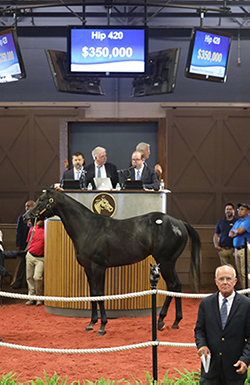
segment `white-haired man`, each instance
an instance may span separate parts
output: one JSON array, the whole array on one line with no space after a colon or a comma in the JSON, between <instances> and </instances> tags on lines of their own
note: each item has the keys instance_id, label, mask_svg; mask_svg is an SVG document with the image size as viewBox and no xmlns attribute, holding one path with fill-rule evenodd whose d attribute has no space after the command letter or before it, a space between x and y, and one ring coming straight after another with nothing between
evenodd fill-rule
<instances>
[{"instance_id":1,"label":"white-haired man","mask_svg":"<svg viewBox=\"0 0 250 385\"><path fill-rule=\"evenodd\" d=\"M92 151L92 155L94 162L90 163L85 166L86 175L85 179L86 185L87 187L90 182L92 185L93 189L97 189L96 188L93 178L103 177L101 178L109 177L111 180L113 187L115 188L118 181L117 167L113 164L107 162L107 156L106 149L102 147L98 146Z\"/></svg>"}]
</instances>

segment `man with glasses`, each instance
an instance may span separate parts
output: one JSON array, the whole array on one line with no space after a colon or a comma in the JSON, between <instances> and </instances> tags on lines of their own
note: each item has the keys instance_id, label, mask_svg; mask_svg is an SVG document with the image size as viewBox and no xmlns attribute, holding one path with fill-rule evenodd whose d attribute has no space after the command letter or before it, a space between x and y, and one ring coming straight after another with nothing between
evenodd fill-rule
<instances>
[{"instance_id":1,"label":"man with glasses","mask_svg":"<svg viewBox=\"0 0 250 385\"><path fill-rule=\"evenodd\" d=\"M144 189L157 190L159 190L159 183L155 170L149 167L145 164L145 159L143 153L140 151L134 151L132 154L131 162L133 167L134 165L134 169L132 170L130 179L133 180L142 180L143 186Z\"/></svg>"},{"instance_id":2,"label":"man with glasses","mask_svg":"<svg viewBox=\"0 0 250 385\"><path fill-rule=\"evenodd\" d=\"M85 168L86 174L86 186L88 186L91 182L93 189L97 189L96 188L93 178L99 178L97 177L105 178L109 177L111 180L114 189L118 183L118 179L117 168L114 164L110 163L107 162L107 156L106 149L102 147L97 147L92 151L92 155L94 162L87 164Z\"/></svg>"},{"instance_id":3,"label":"man with glasses","mask_svg":"<svg viewBox=\"0 0 250 385\"><path fill-rule=\"evenodd\" d=\"M215 274L215 282L218 288L218 292L202 299L200 303L197 320L195 328L195 340L199 357L203 360L208 363L210 358L210 364L206 372L202 363L201 367L201 373L200 384L207 385L243 385L247 376L247 368L250 363L250 299L238 293L234 289L237 281L235 268L229 265L224 265L217 268Z\"/></svg>"},{"instance_id":4,"label":"man with glasses","mask_svg":"<svg viewBox=\"0 0 250 385\"><path fill-rule=\"evenodd\" d=\"M240 283L242 288L245 288L245 238L247 238L248 247L247 248L248 252L247 253L249 259L250 252L249 248L250 236L250 215L249 217L250 210L250 206L245 203L238 203L238 215L239 219L234 225L228 235L233 239L233 245L235 249L235 261Z\"/></svg>"}]
</instances>

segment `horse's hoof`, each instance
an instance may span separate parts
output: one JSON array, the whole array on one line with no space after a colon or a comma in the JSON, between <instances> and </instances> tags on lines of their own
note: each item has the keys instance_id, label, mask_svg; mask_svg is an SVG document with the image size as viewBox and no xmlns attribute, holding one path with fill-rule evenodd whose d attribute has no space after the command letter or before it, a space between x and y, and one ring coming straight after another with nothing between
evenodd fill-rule
<instances>
[{"instance_id":1,"label":"horse's hoof","mask_svg":"<svg viewBox=\"0 0 250 385\"><path fill-rule=\"evenodd\" d=\"M159 321L158 324L158 330L161 331L165 328L165 323L163 321Z\"/></svg>"},{"instance_id":2,"label":"horse's hoof","mask_svg":"<svg viewBox=\"0 0 250 385\"><path fill-rule=\"evenodd\" d=\"M85 328L85 332L87 332L93 330L93 326L89 325Z\"/></svg>"},{"instance_id":3,"label":"horse's hoof","mask_svg":"<svg viewBox=\"0 0 250 385\"><path fill-rule=\"evenodd\" d=\"M178 324L174 324L170 327L173 329L179 329L179 328Z\"/></svg>"},{"instance_id":4,"label":"horse's hoof","mask_svg":"<svg viewBox=\"0 0 250 385\"><path fill-rule=\"evenodd\" d=\"M102 336L106 334L106 331L104 330L99 330L98 334L96 335L98 336Z\"/></svg>"}]
</instances>

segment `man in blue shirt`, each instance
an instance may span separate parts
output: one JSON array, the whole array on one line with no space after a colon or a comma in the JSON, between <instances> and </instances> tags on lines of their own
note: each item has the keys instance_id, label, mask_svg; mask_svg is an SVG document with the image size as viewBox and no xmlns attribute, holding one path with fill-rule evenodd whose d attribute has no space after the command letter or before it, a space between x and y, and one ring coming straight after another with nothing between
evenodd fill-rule
<instances>
[{"instance_id":1,"label":"man in blue shirt","mask_svg":"<svg viewBox=\"0 0 250 385\"><path fill-rule=\"evenodd\" d=\"M213 239L215 248L216 248L219 254L221 265L225 265L229 264L236 268L235 263L233 240L229 235L229 232L232 228L237 219L234 214L235 213L234 208L235 208L233 203L227 203L225 206L225 217L218 221L215 231Z\"/></svg>"},{"instance_id":2,"label":"man in blue shirt","mask_svg":"<svg viewBox=\"0 0 250 385\"><path fill-rule=\"evenodd\" d=\"M229 234L230 237L233 238L233 245L235 249L235 258L236 266L238 273L239 280L242 288L245 288L245 238L247 238L248 247L247 248L248 259L250 255L250 215L249 217L250 211L250 205L243 203L238 203L238 213L239 219L234 225Z\"/></svg>"}]
</instances>

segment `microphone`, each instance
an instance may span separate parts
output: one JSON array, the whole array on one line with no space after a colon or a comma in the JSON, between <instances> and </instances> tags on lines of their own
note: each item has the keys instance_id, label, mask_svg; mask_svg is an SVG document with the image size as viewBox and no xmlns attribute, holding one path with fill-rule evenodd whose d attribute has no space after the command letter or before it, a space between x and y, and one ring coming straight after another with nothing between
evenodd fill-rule
<instances>
[{"instance_id":1,"label":"microphone","mask_svg":"<svg viewBox=\"0 0 250 385\"><path fill-rule=\"evenodd\" d=\"M136 166L132 166L130 167L125 169L117 170L118 172L122 172L130 170L136 168Z\"/></svg>"},{"instance_id":2,"label":"microphone","mask_svg":"<svg viewBox=\"0 0 250 385\"><path fill-rule=\"evenodd\" d=\"M81 168L80 164L78 163L77 162L76 167L79 171Z\"/></svg>"}]
</instances>

